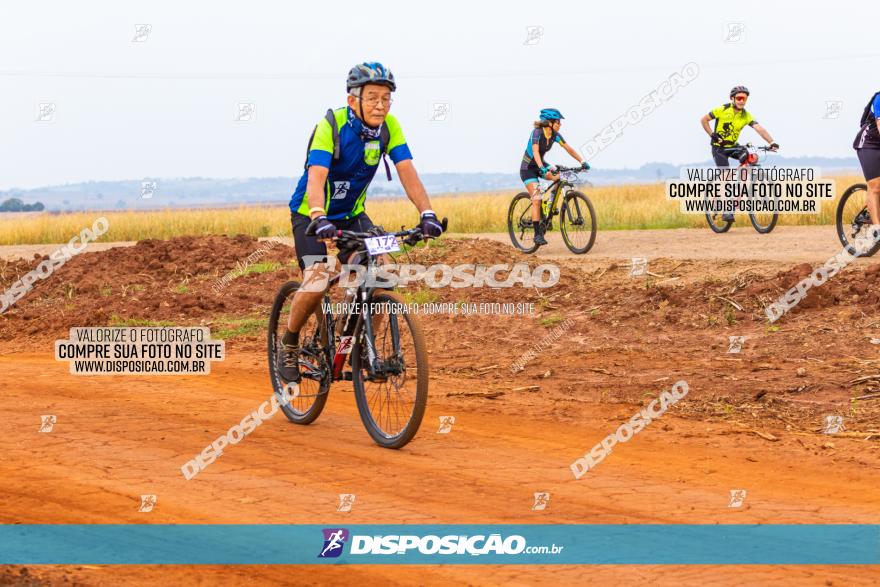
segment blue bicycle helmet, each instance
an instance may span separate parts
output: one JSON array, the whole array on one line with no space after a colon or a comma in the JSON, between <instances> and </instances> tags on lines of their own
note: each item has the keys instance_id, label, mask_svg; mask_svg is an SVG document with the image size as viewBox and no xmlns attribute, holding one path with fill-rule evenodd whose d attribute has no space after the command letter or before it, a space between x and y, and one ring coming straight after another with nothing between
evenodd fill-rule
<instances>
[{"instance_id":1,"label":"blue bicycle helmet","mask_svg":"<svg viewBox=\"0 0 880 587\"><path fill-rule=\"evenodd\" d=\"M350 92L353 88L362 87L368 84L378 84L388 86L392 91L396 91L396 85L393 73L379 62L364 62L353 67L349 72L346 85L346 91Z\"/></svg>"},{"instance_id":2,"label":"blue bicycle helmet","mask_svg":"<svg viewBox=\"0 0 880 587\"><path fill-rule=\"evenodd\" d=\"M551 120L549 121L564 119L564 117L558 109L554 108L545 108L540 111L540 120Z\"/></svg>"}]
</instances>

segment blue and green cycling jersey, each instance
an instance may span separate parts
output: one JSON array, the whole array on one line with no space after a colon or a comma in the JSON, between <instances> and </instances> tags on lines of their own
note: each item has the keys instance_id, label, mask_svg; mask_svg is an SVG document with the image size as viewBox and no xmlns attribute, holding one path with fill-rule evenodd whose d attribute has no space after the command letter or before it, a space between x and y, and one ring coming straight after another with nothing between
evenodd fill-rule
<instances>
[{"instance_id":1,"label":"blue and green cycling jersey","mask_svg":"<svg viewBox=\"0 0 880 587\"><path fill-rule=\"evenodd\" d=\"M318 124L308 152L307 166L316 165L329 168L327 180L324 186L324 206L329 220L351 218L363 213L366 193L380 163L381 154L385 151L395 164L412 158L411 154L397 119L388 113L385 122L390 134L389 145L380 145L380 135L377 130L366 127L347 106L334 111L339 134L339 160L333 161L334 148L332 128L324 117ZM308 216L311 207L306 196L308 174L307 169L301 177L290 201L290 210Z\"/></svg>"},{"instance_id":2,"label":"blue and green cycling jersey","mask_svg":"<svg viewBox=\"0 0 880 587\"><path fill-rule=\"evenodd\" d=\"M563 145L566 143L561 134L551 131L551 137L546 137L542 126L534 129L527 144L522 162L520 167L528 167L534 164L533 157L532 145L537 144L542 161L545 155L555 143Z\"/></svg>"}]
</instances>

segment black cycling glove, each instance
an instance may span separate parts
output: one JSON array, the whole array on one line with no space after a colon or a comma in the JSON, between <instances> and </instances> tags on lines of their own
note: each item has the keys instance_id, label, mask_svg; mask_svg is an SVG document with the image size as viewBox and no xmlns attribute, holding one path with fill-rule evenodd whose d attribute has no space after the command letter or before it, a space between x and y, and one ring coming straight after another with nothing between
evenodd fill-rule
<instances>
[{"instance_id":1,"label":"black cycling glove","mask_svg":"<svg viewBox=\"0 0 880 587\"><path fill-rule=\"evenodd\" d=\"M320 239L329 239L335 236L337 230L335 226L328 220L326 216L319 216L313 220L307 229L307 234L312 234Z\"/></svg>"},{"instance_id":2,"label":"black cycling glove","mask_svg":"<svg viewBox=\"0 0 880 587\"><path fill-rule=\"evenodd\" d=\"M430 237L435 238L440 236L443 232L443 228L438 218L434 212L430 210L425 210L421 215L420 226L422 233L425 237Z\"/></svg>"}]
</instances>

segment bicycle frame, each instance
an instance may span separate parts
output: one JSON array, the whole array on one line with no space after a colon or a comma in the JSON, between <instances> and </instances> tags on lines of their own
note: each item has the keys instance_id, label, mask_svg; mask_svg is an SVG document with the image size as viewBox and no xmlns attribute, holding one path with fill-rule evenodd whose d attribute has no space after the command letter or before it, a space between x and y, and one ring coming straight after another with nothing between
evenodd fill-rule
<instances>
[{"instance_id":1,"label":"bicycle frame","mask_svg":"<svg viewBox=\"0 0 880 587\"><path fill-rule=\"evenodd\" d=\"M551 218L559 213L558 206L559 198L560 194L564 193L574 187L572 183L564 179L561 175L560 178L552 182L546 189L542 191L542 213L545 218ZM553 190L552 196L545 200L545 196Z\"/></svg>"},{"instance_id":2,"label":"bicycle frame","mask_svg":"<svg viewBox=\"0 0 880 587\"><path fill-rule=\"evenodd\" d=\"M343 370L354 346L354 333L359 322L363 321L369 372L371 376L379 374L382 370L382 366L378 364L378 356L375 348L372 306L369 302L379 287L367 287L366 280L358 285L354 299L350 301L351 307L346 308L346 313L341 316L334 315L332 310L323 314L323 328L326 328L327 342L325 348L327 361L331 366L332 381L349 380ZM392 311L389 317L395 356L400 354L399 327ZM375 275L379 268L378 258L369 254L366 249L360 249L354 253L368 255L367 275ZM329 293L325 293L322 302L323 307L332 308ZM338 320L344 320L338 343L337 342L336 325ZM333 287L340 280L341 274L330 279L329 286Z\"/></svg>"}]
</instances>

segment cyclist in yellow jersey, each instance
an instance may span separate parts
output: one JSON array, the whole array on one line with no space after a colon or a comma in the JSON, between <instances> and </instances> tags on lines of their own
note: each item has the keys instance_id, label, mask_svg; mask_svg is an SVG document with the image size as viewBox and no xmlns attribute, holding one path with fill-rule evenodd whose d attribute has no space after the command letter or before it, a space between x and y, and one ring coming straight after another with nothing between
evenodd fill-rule
<instances>
[{"instance_id":1,"label":"cyclist in yellow jersey","mask_svg":"<svg viewBox=\"0 0 880 587\"><path fill-rule=\"evenodd\" d=\"M751 114L744 107L751 92L744 86L736 86L731 90L730 95L731 102L718 107L702 117L700 121L704 130L711 138L712 155L717 167L729 167L729 158L737 159L741 164L747 156L746 148L737 143L741 131L747 126L752 127L769 145L774 152L780 147L772 138L766 129L757 122ZM710 120L715 120L714 129L710 127Z\"/></svg>"},{"instance_id":2,"label":"cyclist in yellow jersey","mask_svg":"<svg viewBox=\"0 0 880 587\"><path fill-rule=\"evenodd\" d=\"M747 126L751 127L769 144L771 151L777 151L779 146L772 138L767 130L757 122L751 114L744 108L750 94L747 87L739 85L730 90L730 102L716 108L701 118L701 124L705 132L710 136L712 156L717 167L729 167L729 158L735 159L740 163L744 163L748 156L747 148L737 143L741 131ZM725 221L734 221L734 213L724 213L721 219ZM710 126L710 120L715 120L714 130Z\"/></svg>"}]
</instances>

